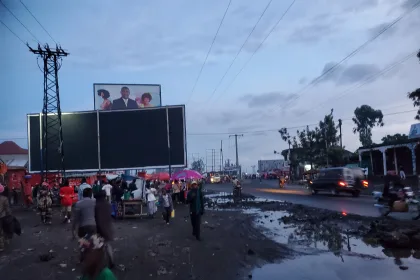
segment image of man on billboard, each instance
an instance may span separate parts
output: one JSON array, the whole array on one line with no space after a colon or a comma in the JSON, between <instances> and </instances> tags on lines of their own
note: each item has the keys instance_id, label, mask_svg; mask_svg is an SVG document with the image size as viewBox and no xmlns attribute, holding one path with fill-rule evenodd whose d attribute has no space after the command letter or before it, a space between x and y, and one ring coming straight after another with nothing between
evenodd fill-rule
<instances>
[{"instance_id":1,"label":"image of man on billboard","mask_svg":"<svg viewBox=\"0 0 420 280\"><path fill-rule=\"evenodd\" d=\"M118 110L135 109L161 106L161 89L160 85L143 85L139 84L135 85L113 84L94 84L94 98L95 110Z\"/></svg>"}]
</instances>

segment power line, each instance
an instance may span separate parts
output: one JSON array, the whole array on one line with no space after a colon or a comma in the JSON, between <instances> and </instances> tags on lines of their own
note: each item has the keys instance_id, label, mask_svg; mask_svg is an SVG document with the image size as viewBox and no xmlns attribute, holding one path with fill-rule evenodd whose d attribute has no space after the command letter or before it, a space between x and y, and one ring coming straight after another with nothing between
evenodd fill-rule
<instances>
[{"instance_id":1,"label":"power line","mask_svg":"<svg viewBox=\"0 0 420 280\"><path fill-rule=\"evenodd\" d=\"M297 0L293 0L286 10L283 13L279 19L274 25L267 35L266 36L261 42L258 47L257 47L249 58L243 66L237 73L234 77L233 79L225 89L221 95L219 97L224 95L230 87L235 81L236 79L246 67L251 60L258 51L276 28L277 28L279 24L288 13L291 8L292 8L296 1Z\"/></svg>"},{"instance_id":2,"label":"power line","mask_svg":"<svg viewBox=\"0 0 420 280\"><path fill-rule=\"evenodd\" d=\"M40 42L34 34L23 24L9 8L0 0L0 2L18 22L26 29L28 33L32 35L32 36L35 40L36 41L40 44Z\"/></svg>"},{"instance_id":3,"label":"power line","mask_svg":"<svg viewBox=\"0 0 420 280\"><path fill-rule=\"evenodd\" d=\"M58 45L54 38L51 35L46 29L35 16L29 9L22 1L23 0L19 0L20 2L24 7L27 11L35 20L46 33L54 42L57 46Z\"/></svg>"},{"instance_id":4,"label":"power line","mask_svg":"<svg viewBox=\"0 0 420 280\"><path fill-rule=\"evenodd\" d=\"M229 0L229 2L221 20L219 24L218 28L207 53L204 61L202 65L198 75L194 83L192 90L188 99L187 104L188 104L192 97L195 89L203 70L213 46L218 35L225 18L228 11L230 7L232 0Z\"/></svg>"},{"instance_id":5,"label":"power line","mask_svg":"<svg viewBox=\"0 0 420 280\"><path fill-rule=\"evenodd\" d=\"M389 72L401 64L405 62L409 59L416 55L416 52L411 53L400 60L389 65L382 70L368 77L363 81L361 83L349 88L345 90L340 94L331 98L329 98L323 102L313 107L309 110L300 114L299 118L303 117L303 116L312 111L333 100L337 100L342 98L355 90L360 88L376 79L377 78Z\"/></svg>"},{"instance_id":6,"label":"power line","mask_svg":"<svg viewBox=\"0 0 420 280\"><path fill-rule=\"evenodd\" d=\"M13 31L0 19L0 23L3 24L6 29L7 29L19 40L26 46L26 43Z\"/></svg>"},{"instance_id":7,"label":"power line","mask_svg":"<svg viewBox=\"0 0 420 280\"><path fill-rule=\"evenodd\" d=\"M235 132L238 134L256 134L268 132L278 132L279 128L275 129L257 130L251 131L247 131ZM230 132L211 132L207 133L187 133L187 135L194 136L218 135L228 135L233 134ZM417 110L408 110L404 111L394 112L391 113L383 114L383 116L387 116L396 115L414 112L417 112ZM296 126L287 127L285 128L289 130L292 129L304 128L308 126L316 126L320 124L318 123L313 123L311 124L300 125ZM347 118L341 120L344 122L345 121L352 121L352 117Z\"/></svg>"},{"instance_id":8,"label":"power line","mask_svg":"<svg viewBox=\"0 0 420 280\"><path fill-rule=\"evenodd\" d=\"M383 34L416 9L420 6L420 1L416 2L412 7L386 26L378 33L357 48L350 53L337 63L328 69L310 83L305 86L297 92L292 95L297 96L287 101L285 106L289 105L290 103L299 99L303 94L303 92L321 82L323 77L330 73L331 73L337 69L337 67L347 60L354 56L358 53L368 45L379 37Z\"/></svg>"},{"instance_id":9,"label":"power line","mask_svg":"<svg viewBox=\"0 0 420 280\"><path fill-rule=\"evenodd\" d=\"M213 91L211 95L206 102L210 101L219 87L224 79L236 60L244 47L255 30L257 26L268 9L273 0L270 0L261 14L258 20L257 21L254 25L251 31L248 35L246 39L240 48L231 62L229 66L219 81L217 85Z\"/></svg>"}]
</instances>

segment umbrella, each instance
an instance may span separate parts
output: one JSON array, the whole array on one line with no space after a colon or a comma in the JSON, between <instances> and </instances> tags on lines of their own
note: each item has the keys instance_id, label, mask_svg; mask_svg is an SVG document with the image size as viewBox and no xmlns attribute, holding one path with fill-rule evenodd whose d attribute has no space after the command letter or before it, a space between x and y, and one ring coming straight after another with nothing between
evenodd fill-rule
<instances>
[{"instance_id":1,"label":"umbrella","mask_svg":"<svg viewBox=\"0 0 420 280\"><path fill-rule=\"evenodd\" d=\"M161 173L152 174L152 179L155 180L165 181L170 180L170 176L169 173L165 172L159 172Z\"/></svg>"},{"instance_id":2,"label":"umbrella","mask_svg":"<svg viewBox=\"0 0 420 280\"><path fill-rule=\"evenodd\" d=\"M201 179L202 177L202 175L198 172L194 170L182 170L177 172L172 176L172 180L189 179Z\"/></svg>"}]
</instances>

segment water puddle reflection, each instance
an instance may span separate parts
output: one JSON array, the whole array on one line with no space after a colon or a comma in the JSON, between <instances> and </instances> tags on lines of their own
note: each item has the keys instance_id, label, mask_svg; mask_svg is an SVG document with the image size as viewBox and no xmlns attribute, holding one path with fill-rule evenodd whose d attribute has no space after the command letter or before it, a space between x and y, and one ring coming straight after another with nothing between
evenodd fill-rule
<instances>
[{"instance_id":1,"label":"water puddle reflection","mask_svg":"<svg viewBox=\"0 0 420 280\"><path fill-rule=\"evenodd\" d=\"M261 280L270 279L279 279L283 276L293 276L293 279L337 279L344 280L357 278L358 280L365 279L415 279L410 277L420 273L420 250L406 249L392 249L384 248L374 239L360 238L350 229L345 230L345 225L326 223L283 223L283 219L290 214L285 211L261 211L257 209L245 209L244 213L255 215L254 225L261 229L266 236L279 243L286 244L296 252L307 255L279 264L271 264L255 270L252 278Z\"/></svg>"}]
</instances>

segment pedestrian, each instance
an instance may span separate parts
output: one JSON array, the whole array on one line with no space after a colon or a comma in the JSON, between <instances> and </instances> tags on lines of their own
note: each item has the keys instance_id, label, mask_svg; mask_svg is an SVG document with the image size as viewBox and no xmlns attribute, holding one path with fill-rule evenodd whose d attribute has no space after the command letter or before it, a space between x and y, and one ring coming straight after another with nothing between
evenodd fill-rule
<instances>
[{"instance_id":1,"label":"pedestrian","mask_svg":"<svg viewBox=\"0 0 420 280\"><path fill-rule=\"evenodd\" d=\"M30 208L32 203L32 187L27 177L25 176L23 180L21 181L21 185L23 197L24 204L25 208Z\"/></svg>"},{"instance_id":2,"label":"pedestrian","mask_svg":"<svg viewBox=\"0 0 420 280\"><path fill-rule=\"evenodd\" d=\"M105 240L100 236L96 234L88 235L80 239L79 240L79 246L81 254L84 256L82 263L82 280L115 280L117 279L113 273L108 267L107 262L106 251L104 247L106 246Z\"/></svg>"},{"instance_id":3,"label":"pedestrian","mask_svg":"<svg viewBox=\"0 0 420 280\"><path fill-rule=\"evenodd\" d=\"M111 191L113 187L112 185L107 182L104 181L103 184L102 190L105 191L106 199L109 202L111 202Z\"/></svg>"},{"instance_id":4,"label":"pedestrian","mask_svg":"<svg viewBox=\"0 0 420 280\"><path fill-rule=\"evenodd\" d=\"M4 186L0 184L0 252L4 251L5 243L8 243L8 239L3 229L3 223L5 219L5 217L11 215L11 211L8 198L4 194L5 188Z\"/></svg>"},{"instance_id":5,"label":"pedestrian","mask_svg":"<svg viewBox=\"0 0 420 280\"><path fill-rule=\"evenodd\" d=\"M92 234L96 233L95 208L96 204L94 199L92 197L92 188L85 188L82 193L83 198L75 204L74 211L73 227L72 228L73 236L75 239L76 233L77 228L77 234L79 238L81 238L88 234Z\"/></svg>"},{"instance_id":6,"label":"pedestrian","mask_svg":"<svg viewBox=\"0 0 420 280\"><path fill-rule=\"evenodd\" d=\"M37 197L38 203L38 208L40 209L41 217L41 221L45 224L49 224L49 226L52 222L52 194L49 188L49 184L47 182L43 182L38 192L38 199Z\"/></svg>"},{"instance_id":7,"label":"pedestrian","mask_svg":"<svg viewBox=\"0 0 420 280\"><path fill-rule=\"evenodd\" d=\"M71 214L74 196L75 196L74 189L74 188L69 185L69 182L66 178L63 183L63 185L60 189L60 196L61 200L62 212L64 216L64 222L66 223L70 223L71 221Z\"/></svg>"},{"instance_id":8,"label":"pedestrian","mask_svg":"<svg viewBox=\"0 0 420 280\"><path fill-rule=\"evenodd\" d=\"M151 187L149 182L147 183L146 181L146 187L145 191L146 199L148 207L148 214L150 218L153 218L156 211L156 199L155 195L157 191L156 190L156 189Z\"/></svg>"},{"instance_id":9,"label":"pedestrian","mask_svg":"<svg viewBox=\"0 0 420 280\"><path fill-rule=\"evenodd\" d=\"M102 191L103 188L100 180L97 180L92 187L94 197L96 197L97 194L101 191Z\"/></svg>"},{"instance_id":10,"label":"pedestrian","mask_svg":"<svg viewBox=\"0 0 420 280\"><path fill-rule=\"evenodd\" d=\"M191 223L193 230L193 236L195 236L197 240L201 241L201 234L200 229L201 221L201 217L204 213L204 199L201 188L199 188L196 181L192 181L191 184L191 190L189 190L187 197L187 202L189 203L190 207L190 215Z\"/></svg>"},{"instance_id":11,"label":"pedestrian","mask_svg":"<svg viewBox=\"0 0 420 280\"><path fill-rule=\"evenodd\" d=\"M40 187L39 184L35 184L35 185L32 190L32 195L34 204L34 208L37 209L38 207L37 197L38 193Z\"/></svg>"},{"instance_id":12,"label":"pedestrian","mask_svg":"<svg viewBox=\"0 0 420 280\"><path fill-rule=\"evenodd\" d=\"M137 190L136 181L135 177L129 185L128 188L130 192L131 193L136 190Z\"/></svg>"},{"instance_id":13,"label":"pedestrian","mask_svg":"<svg viewBox=\"0 0 420 280\"><path fill-rule=\"evenodd\" d=\"M173 203L172 198L168 193L165 188L163 189L162 190L162 194L159 203L163 208L164 209L163 216L164 219L169 226L169 221L171 217L171 215L173 208Z\"/></svg>"},{"instance_id":14,"label":"pedestrian","mask_svg":"<svg viewBox=\"0 0 420 280\"><path fill-rule=\"evenodd\" d=\"M178 204L180 203L180 188L177 180L176 179L172 185L172 198L175 203Z\"/></svg>"},{"instance_id":15,"label":"pedestrian","mask_svg":"<svg viewBox=\"0 0 420 280\"><path fill-rule=\"evenodd\" d=\"M95 217L97 232L104 240L106 244L105 247L107 254L108 260L108 264L110 267L114 267L113 255L113 251L110 243L113 239L114 232L112 225L112 207L110 203L106 199L106 195L105 191L100 191L97 195L95 207Z\"/></svg>"},{"instance_id":16,"label":"pedestrian","mask_svg":"<svg viewBox=\"0 0 420 280\"><path fill-rule=\"evenodd\" d=\"M92 188L88 183L87 185L87 181L86 178L82 178L81 183L78 189L78 199L79 201L83 199L83 193L84 189L89 188L92 190ZM93 193L91 190L92 196L93 198Z\"/></svg>"}]
</instances>

